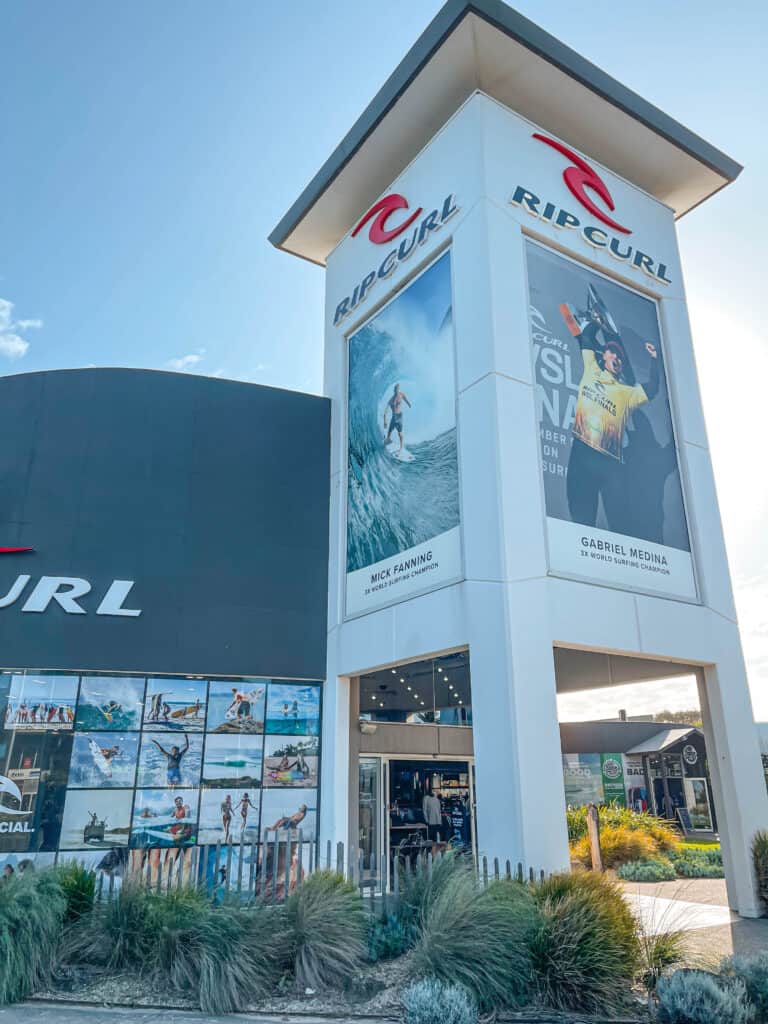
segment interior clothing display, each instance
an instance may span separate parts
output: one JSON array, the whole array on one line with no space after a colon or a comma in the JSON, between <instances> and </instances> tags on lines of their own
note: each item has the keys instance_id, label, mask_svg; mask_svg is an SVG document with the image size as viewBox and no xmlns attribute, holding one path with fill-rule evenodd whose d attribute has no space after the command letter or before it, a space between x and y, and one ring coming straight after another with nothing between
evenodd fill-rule
<instances>
[{"instance_id":1,"label":"interior clothing display","mask_svg":"<svg viewBox=\"0 0 768 1024\"><path fill-rule=\"evenodd\" d=\"M428 826L439 826L442 821L442 808L440 799L432 794L426 794L423 799L422 804L422 808L426 822Z\"/></svg>"}]
</instances>

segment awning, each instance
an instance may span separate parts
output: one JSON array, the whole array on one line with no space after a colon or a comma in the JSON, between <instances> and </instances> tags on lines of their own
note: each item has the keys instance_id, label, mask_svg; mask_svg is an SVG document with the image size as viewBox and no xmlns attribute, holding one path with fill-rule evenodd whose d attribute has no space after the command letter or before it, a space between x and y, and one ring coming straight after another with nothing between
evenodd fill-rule
<instances>
[{"instance_id":1,"label":"awning","mask_svg":"<svg viewBox=\"0 0 768 1024\"><path fill-rule=\"evenodd\" d=\"M663 752L672 746L686 739L691 735L700 732L694 727L665 728L627 751L628 754L647 754Z\"/></svg>"}]
</instances>

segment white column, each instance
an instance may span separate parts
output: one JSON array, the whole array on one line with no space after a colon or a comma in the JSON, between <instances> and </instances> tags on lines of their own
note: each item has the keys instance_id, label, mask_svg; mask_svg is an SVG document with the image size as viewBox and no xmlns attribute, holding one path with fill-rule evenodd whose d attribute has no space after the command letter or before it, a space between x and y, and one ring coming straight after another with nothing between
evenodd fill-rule
<instances>
[{"instance_id":1,"label":"white column","mask_svg":"<svg viewBox=\"0 0 768 1024\"><path fill-rule=\"evenodd\" d=\"M768 801L757 736L740 645L737 635L730 656L702 670L699 677L699 694L709 765L725 868L729 906L744 917L756 917L762 914L752 863L751 846L756 831L768 828Z\"/></svg>"}]
</instances>

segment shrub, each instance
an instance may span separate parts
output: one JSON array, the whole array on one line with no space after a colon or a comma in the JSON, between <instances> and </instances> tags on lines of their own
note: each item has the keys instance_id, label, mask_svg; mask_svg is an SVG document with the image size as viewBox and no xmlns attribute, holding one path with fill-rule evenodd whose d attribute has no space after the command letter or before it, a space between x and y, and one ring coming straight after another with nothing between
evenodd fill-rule
<instances>
[{"instance_id":1,"label":"shrub","mask_svg":"<svg viewBox=\"0 0 768 1024\"><path fill-rule=\"evenodd\" d=\"M65 917L68 922L74 921L92 910L95 896L96 880L95 872L87 868L81 863L71 861L54 869L56 877L66 899L66 910Z\"/></svg>"},{"instance_id":2,"label":"shrub","mask_svg":"<svg viewBox=\"0 0 768 1024\"><path fill-rule=\"evenodd\" d=\"M134 881L126 880L113 898L99 903L90 914L80 919L66 934L64 944L64 956L68 961L98 964L112 969L141 968L149 952L146 941L149 928L150 902L157 898L146 888Z\"/></svg>"},{"instance_id":3,"label":"shrub","mask_svg":"<svg viewBox=\"0 0 768 1024\"><path fill-rule=\"evenodd\" d=\"M762 951L752 955L738 955L724 960L721 966L721 973L726 977L734 977L738 979L744 984L748 999L755 1012L755 1020L760 1021L768 1021L768 952Z\"/></svg>"},{"instance_id":4,"label":"shrub","mask_svg":"<svg viewBox=\"0 0 768 1024\"><path fill-rule=\"evenodd\" d=\"M47 871L11 878L0 884L0 1005L16 1002L27 997L46 977L54 961L61 935L66 907L66 899L53 871Z\"/></svg>"},{"instance_id":5,"label":"shrub","mask_svg":"<svg viewBox=\"0 0 768 1024\"><path fill-rule=\"evenodd\" d=\"M671 968L680 966L684 963L686 955L686 936L684 930L672 929L667 930L645 926L641 923L639 927L640 959L641 964L640 979L648 993L654 992L660 978Z\"/></svg>"},{"instance_id":6,"label":"shrub","mask_svg":"<svg viewBox=\"0 0 768 1024\"><path fill-rule=\"evenodd\" d=\"M403 921L397 915L391 914L385 918L371 917L368 930L368 960L373 963L383 960L393 959L405 953L415 942L418 932L414 925Z\"/></svg>"},{"instance_id":7,"label":"shrub","mask_svg":"<svg viewBox=\"0 0 768 1024\"><path fill-rule=\"evenodd\" d=\"M258 907L246 911L233 908L215 909L202 894L192 888L156 893L133 881L126 881L113 899L98 904L91 913L80 918L68 932L65 941L65 954L70 961L97 963L115 969L126 968L153 975L177 991L195 992L201 1009L206 1013L217 1014L243 1010L251 1002L268 991L276 977L284 951L277 913L270 908Z\"/></svg>"},{"instance_id":8,"label":"shrub","mask_svg":"<svg viewBox=\"0 0 768 1024\"><path fill-rule=\"evenodd\" d=\"M466 870L466 863L454 852L448 852L432 860L431 864L424 858L419 858L413 870L400 873L400 902L397 914L403 922L413 924L418 927L430 909L431 905L450 879Z\"/></svg>"},{"instance_id":9,"label":"shrub","mask_svg":"<svg viewBox=\"0 0 768 1024\"><path fill-rule=\"evenodd\" d=\"M550 1008L597 1014L614 1011L626 1004L634 976L640 963L640 951L635 920L618 886L599 874L578 872L554 876L534 887L533 894L539 908L539 923L531 942L532 963L539 1000Z\"/></svg>"},{"instance_id":10,"label":"shrub","mask_svg":"<svg viewBox=\"0 0 768 1024\"><path fill-rule=\"evenodd\" d=\"M658 854L659 848L657 843L649 832L629 828L623 825L601 828L600 837L603 865L608 868L617 867L626 862L652 859ZM592 867L591 852L589 838L585 837L572 846L571 853L572 858L587 867Z\"/></svg>"},{"instance_id":11,"label":"shrub","mask_svg":"<svg viewBox=\"0 0 768 1024\"><path fill-rule=\"evenodd\" d=\"M614 805L607 805L599 807L599 814L601 829L623 827L633 831L640 831L650 835L659 851L663 852L676 848L680 841L680 835L674 825L645 812L641 813ZM567 812L569 840L573 843L587 836L586 807L578 807Z\"/></svg>"},{"instance_id":12,"label":"shrub","mask_svg":"<svg viewBox=\"0 0 768 1024\"><path fill-rule=\"evenodd\" d=\"M759 894L764 904L764 908L768 911L768 830L761 830L756 833L752 845L752 854Z\"/></svg>"},{"instance_id":13,"label":"shrub","mask_svg":"<svg viewBox=\"0 0 768 1024\"><path fill-rule=\"evenodd\" d=\"M675 880L676 876L675 869L670 861L662 858L655 858L647 860L630 861L620 866L617 873L619 878L627 881L642 882L659 882Z\"/></svg>"},{"instance_id":14,"label":"shrub","mask_svg":"<svg viewBox=\"0 0 768 1024\"><path fill-rule=\"evenodd\" d=\"M461 986L450 985L435 979L426 979L412 984L404 991L402 998L406 1024L476 1024L478 1017L478 1008L471 994Z\"/></svg>"},{"instance_id":15,"label":"shrub","mask_svg":"<svg viewBox=\"0 0 768 1024\"><path fill-rule=\"evenodd\" d=\"M506 899L490 890L482 891L471 868L463 868L449 877L425 912L410 964L411 973L417 977L432 977L447 984L459 984L470 992L482 1011L526 1002L530 988L530 956L528 944L535 917L533 901Z\"/></svg>"},{"instance_id":16,"label":"shrub","mask_svg":"<svg viewBox=\"0 0 768 1024\"><path fill-rule=\"evenodd\" d=\"M703 849L683 849L670 853L669 857L678 875L691 878L723 878L724 874L721 852L719 848L709 850Z\"/></svg>"},{"instance_id":17,"label":"shrub","mask_svg":"<svg viewBox=\"0 0 768 1024\"><path fill-rule=\"evenodd\" d=\"M682 969L667 977L660 978L656 988L659 1006L658 1019L666 1024L745 1024L750 1020L751 1014L744 985L740 980L735 979L726 984L719 983L716 977L704 971Z\"/></svg>"},{"instance_id":18,"label":"shrub","mask_svg":"<svg viewBox=\"0 0 768 1024\"><path fill-rule=\"evenodd\" d=\"M285 903L284 916L288 931L289 954L296 980L303 987L320 988L328 986L342 986L354 972L365 953L366 920L361 898L356 888L338 875L329 871L321 871L313 874L295 890Z\"/></svg>"}]
</instances>

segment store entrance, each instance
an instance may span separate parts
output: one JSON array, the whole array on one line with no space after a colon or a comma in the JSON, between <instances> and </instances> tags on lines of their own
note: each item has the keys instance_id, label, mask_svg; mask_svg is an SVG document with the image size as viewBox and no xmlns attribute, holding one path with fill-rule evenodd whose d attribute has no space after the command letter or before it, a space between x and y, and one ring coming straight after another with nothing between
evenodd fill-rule
<instances>
[{"instance_id":1,"label":"store entrance","mask_svg":"<svg viewBox=\"0 0 768 1024\"><path fill-rule=\"evenodd\" d=\"M389 845L391 859L416 859L420 853L436 854L447 849L469 850L472 846L472 811L469 762L465 761L441 762L396 759L389 762Z\"/></svg>"},{"instance_id":2,"label":"store entrance","mask_svg":"<svg viewBox=\"0 0 768 1024\"><path fill-rule=\"evenodd\" d=\"M396 864L402 869L414 866L420 856L435 855L450 850L471 853L475 850L474 764L471 760L386 757L366 757L360 759L359 788L359 838L363 884L374 887L391 886Z\"/></svg>"}]
</instances>

